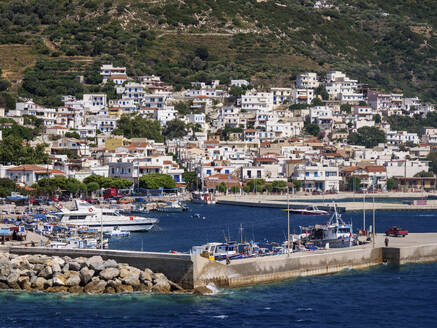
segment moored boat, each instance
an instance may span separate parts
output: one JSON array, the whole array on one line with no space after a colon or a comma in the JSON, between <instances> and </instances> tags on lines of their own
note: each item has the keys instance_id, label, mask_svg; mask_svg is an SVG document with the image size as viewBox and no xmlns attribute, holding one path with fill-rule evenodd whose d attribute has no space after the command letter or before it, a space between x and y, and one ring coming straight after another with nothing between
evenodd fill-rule
<instances>
[{"instance_id":1,"label":"moored boat","mask_svg":"<svg viewBox=\"0 0 437 328\"><path fill-rule=\"evenodd\" d=\"M315 206L310 206L308 207L299 209L297 208L291 209L293 208L287 209L283 209L283 211L289 211L291 213L306 215L327 215L329 214L328 211L323 210L319 209Z\"/></svg>"},{"instance_id":2,"label":"moored boat","mask_svg":"<svg viewBox=\"0 0 437 328\"><path fill-rule=\"evenodd\" d=\"M209 193L194 192L193 194L192 192L192 197L191 201L194 203L198 204L202 204L211 205L216 204L216 199Z\"/></svg>"},{"instance_id":3,"label":"moored boat","mask_svg":"<svg viewBox=\"0 0 437 328\"><path fill-rule=\"evenodd\" d=\"M75 209L71 210L62 209L60 213L61 219L61 223L68 225L82 226L99 229L99 231L108 232L112 231L114 227L118 227L122 230L127 231L147 231L151 230L158 220L154 218L150 218L135 216L128 216L120 214L117 210L105 208L97 208L88 203L76 200L75 201Z\"/></svg>"}]
</instances>

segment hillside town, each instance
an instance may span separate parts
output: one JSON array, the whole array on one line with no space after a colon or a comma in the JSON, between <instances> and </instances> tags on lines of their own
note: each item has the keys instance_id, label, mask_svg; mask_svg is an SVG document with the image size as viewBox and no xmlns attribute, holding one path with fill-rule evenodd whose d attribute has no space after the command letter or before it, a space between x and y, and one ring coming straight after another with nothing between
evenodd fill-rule
<instances>
[{"instance_id":1,"label":"hillside town","mask_svg":"<svg viewBox=\"0 0 437 328\"><path fill-rule=\"evenodd\" d=\"M219 81L193 82L191 88L176 91L157 76L129 77L125 68L107 64L101 66L102 84L113 84L116 95L110 99L105 93L85 94L80 98L62 94L63 107L47 108L36 103L31 99L19 99L14 110L0 112L4 119L12 119L20 126L33 128L38 120L41 132L30 140L24 140L23 145L34 147L43 145L43 151L49 156L45 164L4 162L0 167L0 178L8 178L29 191L42 178L66 177L82 181L92 175L131 180L136 187L141 177L149 173L157 173L171 176L180 191L199 189L211 192L233 193L252 192L269 192L283 188L288 184L295 192L334 193L345 190L356 191L430 191L436 189L436 178L432 172L431 153L437 150L437 128L424 126L418 134L392 128L390 118L396 117L425 118L435 110L434 105L422 102L418 97L407 97L400 93L384 93L349 77L344 72L332 71L323 76L310 72L297 75L289 87L253 88L248 80L231 80L229 84L223 84ZM145 138L132 127L130 133L126 134L126 125L139 120L159 122L158 131L168 131L162 139ZM2 121L3 140L6 131L14 125L8 121Z\"/></svg>"}]
</instances>

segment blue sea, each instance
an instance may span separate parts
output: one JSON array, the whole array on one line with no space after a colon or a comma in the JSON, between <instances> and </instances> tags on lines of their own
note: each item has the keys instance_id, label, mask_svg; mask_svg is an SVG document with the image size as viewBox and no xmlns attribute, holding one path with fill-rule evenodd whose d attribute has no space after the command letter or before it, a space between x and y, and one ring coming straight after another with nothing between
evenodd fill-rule
<instances>
[{"instance_id":1,"label":"blue sea","mask_svg":"<svg viewBox=\"0 0 437 328\"><path fill-rule=\"evenodd\" d=\"M400 266L382 265L363 270L347 270L333 275L293 279L282 282L235 289L217 289L213 296L174 295L103 295L99 296L9 292L0 292L0 327L148 327L437 327L437 263L425 264L411 264ZM186 251L193 245L199 245L208 241L222 241L225 235L238 240L241 226L246 239L281 241L285 238L287 226L287 214L277 209L262 209L219 205L205 206L189 204L191 211L177 214L151 214L160 219L159 230L146 233L133 234L128 238L111 240L110 248L155 251L167 251L171 250ZM377 232L381 232L391 225L398 224L412 232L437 232L437 212L377 212L376 219ZM324 223L327 217L291 215L292 230L298 231L298 225ZM355 228L362 228L363 222L362 212L343 214L344 220L353 222ZM205 220L191 218L194 213L205 216ZM366 226L371 222L371 211L366 214Z\"/></svg>"}]
</instances>

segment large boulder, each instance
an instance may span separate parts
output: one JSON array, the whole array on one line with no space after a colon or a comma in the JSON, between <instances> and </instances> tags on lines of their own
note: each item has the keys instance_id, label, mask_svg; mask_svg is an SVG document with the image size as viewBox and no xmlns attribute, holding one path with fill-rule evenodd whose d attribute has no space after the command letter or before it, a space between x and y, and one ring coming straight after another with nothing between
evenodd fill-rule
<instances>
[{"instance_id":1,"label":"large boulder","mask_svg":"<svg viewBox=\"0 0 437 328\"><path fill-rule=\"evenodd\" d=\"M83 285L85 285L91 280L94 275L94 270L91 270L87 267L83 267L80 271L81 280Z\"/></svg>"},{"instance_id":2,"label":"large boulder","mask_svg":"<svg viewBox=\"0 0 437 328\"><path fill-rule=\"evenodd\" d=\"M31 265L26 256L19 256L19 257L12 259L10 262L12 265L21 270L29 270L33 268L33 265Z\"/></svg>"},{"instance_id":3,"label":"large boulder","mask_svg":"<svg viewBox=\"0 0 437 328\"><path fill-rule=\"evenodd\" d=\"M74 261L68 263L68 269L71 271L80 271L82 267L81 266L78 262Z\"/></svg>"},{"instance_id":4,"label":"large boulder","mask_svg":"<svg viewBox=\"0 0 437 328\"><path fill-rule=\"evenodd\" d=\"M196 295L204 295L211 294L214 292L206 286L198 286L193 290L193 294Z\"/></svg>"},{"instance_id":5,"label":"large boulder","mask_svg":"<svg viewBox=\"0 0 437 328\"><path fill-rule=\"evenodd\" d=\"M20 287L18 284L18 280L20 277L18 271L14 270L9 274L7 278L7 282L10 288L16 289L20 289Z\"/></svg>"},{"instance_id":6,"label":"large boulder","mask_svg":"<svg viewBox=\"0 0 437 328\"><path fill-rule=\"evenodd\" d=\"M103 258L100 256L92 256L87 260L87 264L89 268L97 272L98 272L102 271L105 267Z\"/></svg>"},{"instance_id":7,"label":"large boulder","mask_svg":"<svg viewBox=\"0 0 437 328\"><path fill-rule=\"evenodd\" d=\"M51 286L53 287L47 287L49 288L45 289L45 292L58 293L64 292L64 293L68 291L68 288L65 286Z\"/></svg>"},{"instance_id":8,"label":"large boulder","mask_svg":"<svg viewBox=\"0 0 437 328\"><path fill-rule=\"evenodd\" d=\"M63 258L56 256L54 258L53 256L53 261L59 265L61 267L63 267L66 263L66 262Z\"/></svg>"},{"instance_id":9,"label":"large boulder","mask_svg":"<svg viewBox=\"0 0 437 328\"><path fill-rule=\"evenodd\" d=\"M38 276L46 279L50 279L53 275L53 270L51 266L45 266L38 274Z\"/></svg>"},{"instance_id":10,"label":"large boulder","mask_svg":"<svg viewBox=\"0 0 437 328\"><path fill-rule=\"evenodd\" d=\"M9 287L7 283L0 281L0 290L10 289L9 288Z\"/></svg>"},{"instance_id":11,"label":"large boulder","mask_svg":"<svg viewBox=\"0 0 437 328\"><path fill-rule=\"evenodd\" d=\"M122 279L122 281L124 284L132 286L133 288L137 288L140 285L139 274L132 272L127 275L127 276Z\"/></svg>"},{"instance_id":12,"label":"large boulder","mask_svg":"<svg viewBox=\"0 0 437 328\"><path fill-rule=\"evenodd\" d=\"M120 272L118 268L114 267L108 267L99 273L99 276L106 280L111 280L119 276Z\"/></svg>"},{"instance_id":13,"label":"large boulder","mask_svg":"<svg viewBox=\"0 0 437 328\"><path fill-rule=\"evenodd\" d=\"M84 291L87 293L94 294L100 294L104 292L107 284L105 281L101 280L95 280L90 282L84 287Z\"/></svg>"},{"instance_id":14,"label":"large boulder","mask_svg":"<svg viewBox=\"0 0 437 328\"><path fill-rule=\"evenodd\" d=\"M67 290L71 293L77 293L75 294L83 293L84 289L83 287L79 286L72 286Z\"/></svg>"},{"instance_id":15,"label":"large boulder","mask_svg":"<svg viewBox=\"0 0 437 328\"><path fill-rule=\"evenodd\" d=\"M79 272L70 272L70 274L68 278L67 277L66 285L70 287L77 286L79 286L81 282L81 276Z\"/></svg>"},{"instance_id":16,"label":"large boulder","mask_svg":"<svg viewBox=\"0 0 437 328\"><path fill-rule=\"evenodd\" d=\"M28 276L20 276L18 279L18 283L22 289L27 290L31 290L31 286L30 279Z\"/></svg>"},{"instance_id":17,"label":"large boulder","mask_svg":"<svg viewBox=\"0 0 437 328\"><path fill-rule=\"evenodd\" d=\"M108 260L104 262L104 267L107 268L118 268L118 264L115 260L111 259Z\"/></svg>"},{"instance_id":18,"label":"large boulder","mask_svg":"<svg viewBox=\"0 0 437 328\"><path fill-rule=\"evenodd\" d=\"M130 271L129 271L128 267L124 266L124 267L119 268L120 274L119 273L120 278L125 278L128 274L129 276Z\"/></svg>"},{"instance_id":19,"label":"large boulder","mask_svg":"<svg viewBox=\"0 0 437 328\"><path fill-rule=\"evenodd\" d=\"M30 255L32 256L28 256L27 259L31 264L44 264L44 263L47 258L47 256L43 255Z\"/></svg>"},{"instance_id":20,"label":"large boulder","mask_svg":"<svg viewBox=\"0 0 437 328\"><path fill-rule=\"evenodd\" d=\"M13 269L11 264L9 260L5 258L1 258L0 261L0 276L6 277L11 273L12 269Z\"/></svg>"},{"instance_id":21,"label":"large boulder","mask_svg":"<svg viewBox=\"0 0 437 328\"><path fill-rule=\"evenodd\" d=\"M171 286L169 282L165 276L163 275L158 278L159 279L154 279L153 282L152 292L154 292L167 293L171 291Z\"/></svg>"},{"instance_id":22,"label":"large boulder","mask_svg":"<svg viewBox=\"0 0 437 328\"><path fill-rule=\"evenodd\" d=\"M46 279L41 277L37 277L34 282L31 282L31 287L39 290L43 290L47 285L48 287L48 283Z\"/></svg>"},{"instance_id":23,"label":"large boulder","mask_svg":"<svg viewBox=\"0 0 437 328\"><path fill-rule=\"evenodd\" d=\"M153 277L152 279L152 274L147 271L141 271L139 277L139 278L142 282L147 281L152 281Z\"/></svg>"},{"instance_id":24,"label":"large boulder","mask_svg":"<svg viewBox=\"0 0 437 328\"><path fill-rule=\"evenodd\" d=\"M168 283L169 283L171 287L171 291L174 292L184 292L185 290L180 285L169 280L168 279Z\"/></svg>"},{"instance_id":25,"label":"large boulder","mask_svg":"<svg viewBox=\"0 0 437 328\"><path fill-rule=\"evenodd\" d=\"M67 281L65 277L63 275L59 274L55 274L52 279L54 287L55 286L65 286Z\"/></svg>"},{"instance_id":26,"label":"large boulder","mask_svg":"<svg viewBox=\"0 0 437 328\"><path fill-rule=\"evenodd\" d=\"M130 293L134 291L133 287L130 285L128 285L120 284L116 290L117 293Z\"/></svg>"}]
</instances>

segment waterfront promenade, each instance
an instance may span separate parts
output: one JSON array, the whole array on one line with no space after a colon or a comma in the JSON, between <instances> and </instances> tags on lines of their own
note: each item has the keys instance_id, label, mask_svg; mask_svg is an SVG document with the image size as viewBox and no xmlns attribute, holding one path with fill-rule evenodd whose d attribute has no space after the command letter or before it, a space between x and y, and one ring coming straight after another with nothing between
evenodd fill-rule
<instances>
[{"instance_id":1,"label":"waterfront promenade","mask_svg":"<svg viewBox=\"0 0 437 328\"><path fill-rule=\"evenodd\" d=\"M332 206L334 201L337 207L346 211L350 211L371 210L375 207L375 210L401 210L408 211L412 210L416 211L423 210L437 210L437 199L428 199L425 204L418 205L416 204L403 204L397 199L406 199L411 198L415 199L422 198L426 199L430 195L436 195L427 193L387 193L365 194L342 193L329 195L315 195L300 193L298 194L289 194L290 204L290 208L300 208L315 205L321 208ZM217 203L220 204L240 206L261 207L287 209L287 195L283 194L273 194L269 195L263 194L249 194L247 195L226 195L217 197ZM378 201L385 198L384 202ZM373 204L373 196L376 200ZM347 199L349 201L341 201Z\"/></svg>"}]
</instances>

